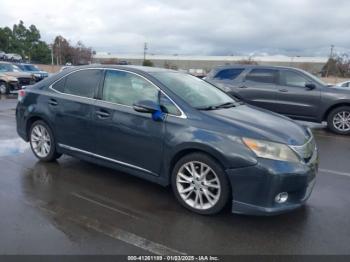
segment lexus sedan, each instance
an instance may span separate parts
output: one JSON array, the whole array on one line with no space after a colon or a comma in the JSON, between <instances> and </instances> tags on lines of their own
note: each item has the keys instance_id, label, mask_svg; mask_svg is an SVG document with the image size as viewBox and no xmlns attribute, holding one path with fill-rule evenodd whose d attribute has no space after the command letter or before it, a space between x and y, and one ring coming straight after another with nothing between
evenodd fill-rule
<instances>
[{"instance_id":1,"label":"lexus sedan","mask_svg":"<svg viewBox=\"0 0 350 262\"><path fill-rule=\"evenodd\" d=\"M65 154L117 169L164 186L171 186L178 201L186 208L200 214L214 214L223 209L226 204L230 204L234 213L261 215L282 213L302 206L309 197L313 188L318 167L318 154L314 138L310 130L287 118L237 101L216 87L193 76L175 71L148 67L91 65L68 69L19 92L16 114L18 134L29 143L35 156L42 161L53 161Z\"/></svg>"}]
</instances>

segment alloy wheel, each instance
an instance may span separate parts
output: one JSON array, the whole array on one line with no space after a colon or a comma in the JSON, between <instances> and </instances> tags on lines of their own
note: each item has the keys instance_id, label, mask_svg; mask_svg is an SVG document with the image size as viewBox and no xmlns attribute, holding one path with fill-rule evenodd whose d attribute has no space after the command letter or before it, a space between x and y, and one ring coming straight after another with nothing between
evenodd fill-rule
<instances>
[{"instance_id":1,"label":"alloy wheel","mask_svg":"<svg viewBox=\"0 0 350 262\"><path fill-rule=\"evenodd\" d=\"M30 140L34 151L40 158L44 158L48 156L50 153L52 143L51 142L51 138L49 133L45 126L39 124L34 126L31 132Z\"/></svg>"},{"instance_id":2,"label":"alloy wheel","mask_svg":"<svg viewBox=\"0 0 350 262\"><path fill-rule=\"evenodd\" d=\"M186 163L180 167L176 177L176 185L178 193L186 204L195 209L202 210L206 210L211 208L216 205L219 200L221 192L221 188L219 179L217 175L212 168L205 164L201 162L197 161L192 161Z\"/></svg>"},{"instance_id":3,"label":"alloy wheel","mask_svg":"<svg viewBox=\"0 0 350 262\"><path fill-rule=\"evenodd\" d=\"M348 111L341 111L334 115L333 120L333 127L342 132L345 132L350 131L350 112Z\"/></svg>"},{"instance_id":4,"label":"alloy wheel","mask_svg":"<svg viewBox=\"0 0 350 262\"><path fill-rule=\"evenodd\" d=\"M6 86L3 82L1 85L0 83L0 94L6 94Z\"/></svg>"}]
</instances>

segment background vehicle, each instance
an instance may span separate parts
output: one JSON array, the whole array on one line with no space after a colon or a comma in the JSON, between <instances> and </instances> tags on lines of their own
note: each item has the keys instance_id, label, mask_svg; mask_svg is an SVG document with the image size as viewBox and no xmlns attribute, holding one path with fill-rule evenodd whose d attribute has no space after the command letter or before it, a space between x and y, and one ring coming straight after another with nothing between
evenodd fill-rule
<instances>
[{"instance_id":1,"label":"background vehicle","mask_svg":"<svg viewBox=\"0 0 350 262\"><path fill-rule=\"evenodd\" d=\"M334 132L340 134L350 134L350 90L341 89L328 86L319 79L303 70L285 67L280 67L248 65L237 65L231 66L219 67L211 71L206 78L206 80L216 85L229 94L246 102L296 119L314 122L318 122L327 121L329 128Z\"/></svg>"},{"instance_id":2,"label":"background vehicle","mask_svg":"<svg viewBox=\"0 0 350 262\"><path fill-rule=\"evenodd\" d=\"M350 80L336 84L336 86L343 87L350 87Z\"/></svg>"},{"instance_id":3,"label":"background vehicle","mask_svg":"<svg viewBox=\"0 0 350 262\"><path fill-rule=\"evenodd\" d=\"M22 71L30 73L35 77L36 82L40 81L45 78L48 77L48 73L47 72L40 69L36 66L32 64L20 63L21 64L16 64Z\"/></svg>"},{"instance_id":4,"label":"background vehicle","mask_svg":"<svg viewBox=\"0 0 350 262\"><path fill-rule=\"evenodd\" d=\"M0 51L0 60L4 60L5 58L6 53L2 51Z\"/></svg>"},{"instance_id":5,"label":"background vehicle","mask_svg":"<svg viewBox=\"0 0 350 262\"><path fill-rule=\"evenodd\" d=\"M301 206L308 198L313 187L318 166L318 154L314 139L310 130L282 116L240 103L217 88L193 76L174 71L157 68L101 65L97 66L76 67L55 75L21 92L16 111L17 131L24 140L30 142L33 153L42 161L51 161L57 159L63 153L118 169L163 185L172 185L175 195L181 204L192 211L202 214L213 214L219 212L229 200L233 199L232 208L234 212L250 214L273 214L285 212Z\"/></svg>"},{"instance_id":6,"label":"background vehicle","mask_svg":"<svg viewBox=\"0 0 350 262\"><path fill-rule=\"evenodd\" d=\"M17 66L7 62L0 62L0 90L1 94L8 94L19 90L22 89L22 86L31 85L35 83L35 79L34 78L31 74L24 72L21 71Z\"/></svg>"},{"instance_id":7,"label":"background vehicle","mask_svg":"<svg viewBox=\"0 0 350 262\"><path fill-rule=\"evenodd\" d=\"M22 58L19 54L11 53L7 53L9 54L5 54L5 59L9 61L15 62L19 62L23 59Z\"/></svg>"},{"instance_id":8,"label":"background vehicle","mask_svg":"<svg viewBox=\"0 0 350 262\"><path fill-rule=\"evenodd\" d=\"M73 68L75 66L69 65L71 66L62 66L59 72L61 72L65 70Z\"/></svg>"}]
</instances>

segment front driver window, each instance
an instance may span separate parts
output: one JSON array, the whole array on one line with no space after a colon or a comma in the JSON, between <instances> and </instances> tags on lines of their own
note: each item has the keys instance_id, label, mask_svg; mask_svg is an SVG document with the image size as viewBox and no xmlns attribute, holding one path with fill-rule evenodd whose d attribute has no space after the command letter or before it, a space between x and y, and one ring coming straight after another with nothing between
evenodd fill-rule
<instances>
[{"instance_id":1,"label":"front driver window","mask_svg":"<svg viewBox=\"0 0 350 262\"><path fill-rule=\"evenodd\" d=\"M103 92L103 100L115 103L129 106L133 106L133 104L141 100L150 100L158 103L158 89L152 84L148 81L138 75L123 71L113 70L107 70L105 78Z\"/></svg>"},{"instance_id":2,"label":"front driver window","mask_svg":"<svg viewBox=\"0 0 350 262\"><path fill-rule=\"evenodd\" d=\"M305 78L299 74L291 71L283 71L281 72L281 76L282 84L284 85L298 87L305 87L305 86L309 81Z\"/></svg>"}]
</instances>

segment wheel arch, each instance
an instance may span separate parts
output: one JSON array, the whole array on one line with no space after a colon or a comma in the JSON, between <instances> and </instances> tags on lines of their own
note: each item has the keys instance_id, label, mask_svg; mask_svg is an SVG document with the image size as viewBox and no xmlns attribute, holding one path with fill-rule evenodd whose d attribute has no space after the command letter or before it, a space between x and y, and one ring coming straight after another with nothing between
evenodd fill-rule
<instances>
[{"instance_id":1,"label":"wheel arch","mask_svg":"<svg viewBox=\"0 0 350 262\"><path fill-rule=\"evenodd\" d=\"M193 143L191 143L186 145L179 148L172 153L170 159L169 157L168 163L166 168L167 172L167 180L170 184L170 180L172 172L172 171L177 162L183 157L189 154L196 153L201 153L206 155L212 158L220 165L225 169L228 165L227 161L223 155L218 151L215 149L205 145Z\"/></svg>"},{"instance_id":2,"label":"wheel arch","mask_svg":"<svg viewBox=\"0 0 350 262\"><path fill-rule=\"evenodd\" d=\"M349 106L350 108L350 101L343 101L345 102L341 102L333 105L328 108L324 114L322 119L323 121L327 121L328 116L330 112L339 107L345 106Z\"/></svg>"},{"instance_id":3,"label":"wheel arch","mask_svg":"<svg viewBox=\"0 0 350 262\"><path fill-rule=\"evenodd\" d=\"M31 115L27 120L25 126L26 137L26 141L29 141L29 135L30 129L33 123L39 120L40 120L46 123L50 128L53 133L54 133L54 130L51 123L46 118L41 115Z\"/></svg>"}]
</instances>

